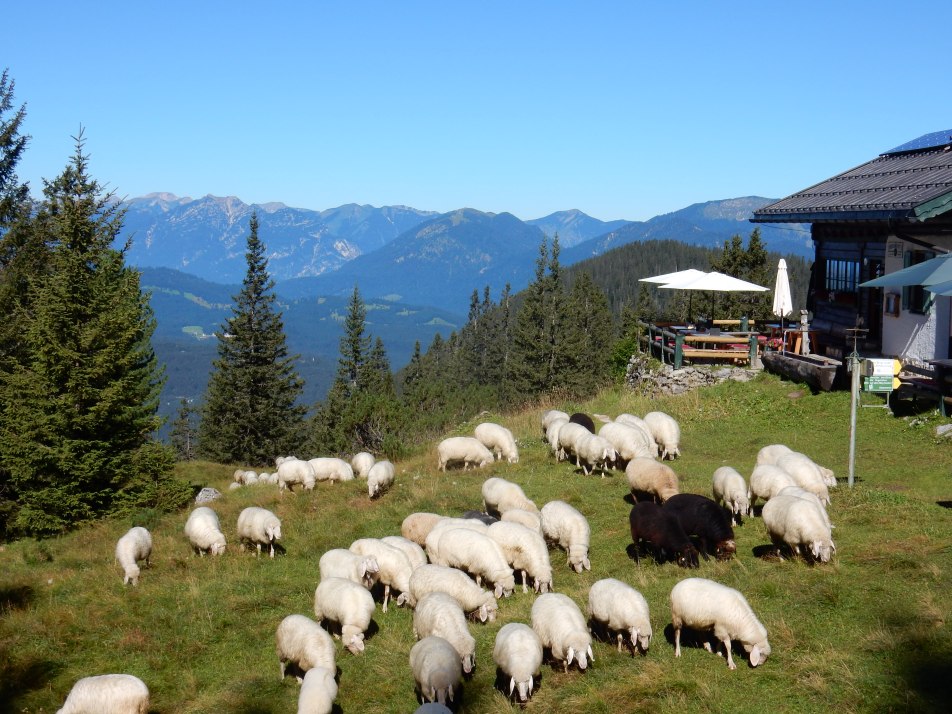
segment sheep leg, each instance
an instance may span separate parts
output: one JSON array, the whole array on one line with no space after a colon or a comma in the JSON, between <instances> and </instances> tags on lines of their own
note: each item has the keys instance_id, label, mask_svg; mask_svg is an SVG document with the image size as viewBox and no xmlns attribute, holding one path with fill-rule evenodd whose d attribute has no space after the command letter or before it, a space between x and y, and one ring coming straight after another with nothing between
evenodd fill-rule
<instances>
[{"instance_id":1,"label":"sheep leg","mask_svg":"<svg viewBox=\"0 0 952 714\"><path fill-rule=\"evenodd\" d=\"M622 650L623 638L623 635L619 633L617 636L617 647L619 654Z\"/></svg>"},{"instance_id":2,"label":"sheep leg","mask_svg":"<svg viewBox=\"0 0 952 714\"><path fill-rule=\"evenodd\" d=\"M523 590L524 594L528 593L527 580L527 574L525 570L521 570L522 576L522 581Z\"/></svg>"},{"instance_id":3,"label":"sheep leg","mask_svg":"<svg viewBox=\"0 0 952 714\"><path fill-rule=\"evenodd\" d=\"M382 608L382 612L387 612L387 608L390 592L390 586L387 584L385 584L384 591L384 596Z\"/></svg>"},{"instance_id":4,"label":"sheep leg","mask_svg":"<svg viewBox=\"0 0 952 714\"><path fill-rule=\"evenodd\" d=\"M275 556L275 550L273 542L269 544L269 555L272 560Z\"/></svg>"},{"instance_id":5,"label":"sheep leg","mask_svg":"<svg viewBox=\"0 0 952 714\"><path fill-rule=\"evenodd\" d=\"M730 670L736 670L736 665L733 660L731 650L731 641L729 637L728 637L723 640L727 658L728 666Z\"/></svg>"},{"instance_id":6,"label":"sheep leg","mask_svg":"<svg viewBox=\"0 0 952 714\"><path fill-rule=\"evenodd\" d=\"M256 557L260 556L261 550L261 545L260 543L256 543L256 547L257 549L256 553Z\"/></svg>"},{"instance_id":7,"label":"sheep leg","mask_svg":"<svg viewBox=\"0 0 952 714\"><path fill-rule=\"evenodd\" d=\"M675 651L675 657L681 657L680 641L680 637L681 631L680 627L674 627Z\"/></svg>"},{"instance_id":8,"label":"sheep leg","mask_svg":"<svg viewBox=\"0 0 952 714\"><path fill-rule=\"evenodd\" d=\"M279 661L280 669L280 678L283 682L284 676L285 678L286 663L282 660Z\"/></svg>"}]
</instances>

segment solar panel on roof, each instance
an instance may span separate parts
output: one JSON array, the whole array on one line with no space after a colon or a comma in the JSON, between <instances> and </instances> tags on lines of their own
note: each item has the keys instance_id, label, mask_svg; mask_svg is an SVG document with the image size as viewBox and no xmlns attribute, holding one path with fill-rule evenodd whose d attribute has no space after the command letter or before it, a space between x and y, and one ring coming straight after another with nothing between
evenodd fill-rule
<instances>
[{"instance_id":1,"label":"solar panel on roof","mask_svg":"<svg viewBox=\"0 0 952 714\"><path fill-rule=\"evenodd\" d=\"M927 134L882 153L883 156L911 151L941 147L952 143L952 130L946 130Z\"/></svg>"}]
</instances>

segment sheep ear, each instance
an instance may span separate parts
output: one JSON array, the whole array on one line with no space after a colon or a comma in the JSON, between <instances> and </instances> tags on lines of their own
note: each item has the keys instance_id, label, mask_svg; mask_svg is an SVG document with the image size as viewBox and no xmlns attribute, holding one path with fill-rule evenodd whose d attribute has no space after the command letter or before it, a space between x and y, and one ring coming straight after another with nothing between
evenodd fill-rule
<instances>
[{"instance_id":1,"label":"sheep ear","mask_svg":"<svg viewBox=\"0 0 952 714\"><path fill-rule=\"evenodd\" d=\"M566 664L571 664L575 656L574 648L570 647L568 650L568 655L567 657Z\"/></svg>"},{"instance_id":2,"label":"sheep ear","mask_svg":"<svg viewBox=\"0 0 952 714\"><path fill-rule=\"evenodd\" d=\"M587 649L587 652L588 658L590 662L594 662L594 658L593 651L591 645L589 645Z\"/></svg>"},{"instance_id":3,"label":"sheep ear","mask_svg":"<svg viewBox=\"0 0 952 714\"><path fill-rule=\"evenodd\" d=\"M583 566L585 570L591 570L590 560L586 557L583 561Z\"/></svg>"},{"instance_id":4,"label":"sheep ear","mask_svg":"<svg viewBox=\"0 0 952 714\"><path fill-rule=\"evenodd\" d=\"M501 598L503 594L503 589L501 585L497 584L494 590L494 594L497 599Z\"/></svg>"},{"instance_id":5,"label":"sheep ear","mask_svg":"<svg viewBox=\"0 0 952 714\"><path fill-rule=\"evenodd\" d=\"M451 703L454 699L454 691L453 686L449 686L448 689L448 696Z\"/></svg>"},{"instance_id":6,"label":"sheep ear","mask_svg":"<svg viewBox=\"0 0 952 714\"><path fill-rule=\"evenodd\" d=\"M750 653L750 662L752 666L756 667L762 662L761 658L761 654L760 650L759 645L754 645Z\"/></svg>"},{"instance_id":7,"label":"sheep ear","mask_svg":"<svg viewBox=\"0 0 952 714\"><path fill-rule=\"evenodd\" d=\"M531 694L534 688L534 677L530 674L529 681L529 693Z\"/></svg>"},{"instance_id":8,"label":"sheep ear","mask_svg":"<svg viewBox=\"0 0 952 714\"><path fill-rule=\"evenodd\" d=\"M511 696L514 690L515 686L515 681L514 677L511 677L510 681L509 694Z\"/></svg>"},{"instance_id":9,"label":"sheep ear","mask_svg":"<svg viewBox=\"0 0 952 714\"><path fill-rule=\"evenodd\" d=\"M479 610L479 618L481 622L486 623L488 616L488 611L486 605L482 605Z\"/></svg>"}]
</instances>

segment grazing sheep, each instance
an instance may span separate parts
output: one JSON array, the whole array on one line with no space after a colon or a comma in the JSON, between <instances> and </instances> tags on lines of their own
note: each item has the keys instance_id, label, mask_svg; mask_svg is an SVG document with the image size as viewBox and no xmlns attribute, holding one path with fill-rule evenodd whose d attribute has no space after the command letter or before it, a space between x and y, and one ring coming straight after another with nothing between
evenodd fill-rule
<instances>
[{"instance_id":1,"label":"grazing sheep","mask_svg":"<svg viewBox=\"0 0 952 714\"><path fill-rule=\"evenodd\" d=\"M484 578L493 584L495 598L506 597L512 594L514 587L514 575L500 546L487 535L469 529L447 528L438 528L431 532L426 541L426 550L431 563L459 568L475 576L477 585L481 585Z\"/></svg>"},{"instance_id":2,"label":"grazing sheep","mask_svg":"<svg viewBox=\"0 0 952 714\"><path fill-rule=\"evenodd\" d=\"M401 593L396 602L398 606L404 604L409 587L409 579L413 569L409 559L400 548L374 538L363 538L354 541L350 546L350 550L357 554L374 560L378 567L377 580L384 585L384 592L382 610L386 612L391 589L397 590Z\"/></svg>"},{"instance_id":3,"label":"grazing sheep","mask_svg":"<svg viewBox=\"0 0 952 714\"><path fill-rule=\"evenodd\" d=\"M279 491L290 490L293 494L295 486L301 486L306 490L313 490L316 478L313 469L308 461L290 457L277 466L278 481Z\"/></svg>"},{"instance_id":4,"label":"grazing sheep","mask_svg":"<svg viewBox=\"0 0 952 714\"><path fill-rule=\"evenodd\" d=\"M485 480L482 485L481 492L486 512L502 514L509 510L518 509L533 512L538 512L538 508L534 502L527 498L521 487L517 484L499 477L493 477Z\"/></svg>"},{"instance_id":5,"label":"grazing sheep","mask_svg":"<svg viewBox=\"0 0 952 714\"><path fill-rule=\"evenodd\" d=\"M452 645L442 637L428 636L418 641L410 650L409 661L421 700L444 704L448 701L453 701L454 689L459 683L462 677L462 669L459 655Z\"/></svg>"},{"instance_id":6,"label":"grazing sheep","mask_svg":"<svg viewBox=\"0 0 952 714\"><path fill-rule=\"evenodd\" d=\"M646 457L638 457L631 460L626 467L625 471L633 497L637 497L638 492L647 493L662 502L679 492L679 482L677 474L667 465Z\"/></svg>"},{"instance_id":7,"label":"grazing sheep","mask_svg":"<svg viewBox=\"0 0 952 714\"><path fill-rule=\"evenodd\" d=\"M550 426L554 421L561 420L569 421L569 416L566 412L554 409L550 409L543 413L541 421L542 429L542 433L546 434Z\"/></svg>"},{"instance_id":8,"label":"grazing sheep","mask_svg":"<svg viewBox=\"0 0 952 714\"><path fill-rule=\"evenodd\" d=\"M439 470L446 471L448 465L462 462L464 471L468 469L471 463L476 468L480 468L495 461L492 452L488 449L475 437L450 437L440 442L437 448L439 458L438 463Z\"/></svg>"},{"instance_id":9,"label":"grazing sheep","mask_svg":"<svg viewBox=\"0 0 952 714\"><path fill-rule=\"evenodd\" d=\"M147 714L150 706L150 696L148 688L142 680L130 674L105 674L82 678L74 684L58 714Z\"/></svg>"},{"instance_id":10,"label":"grazing sheep","mask_svg":"<svg viewBox=\"0 0 952 714\"><path fill-rule=\"evenodd\" d=\"M434 525L430 532L455 528L474 531L485 534L488 526L482 519L459 517L444 517Z\"/></svg>"},{"instance_id":11,"label":"grazing sheep","mask_svg":"<svg viewBox=\"0 0 952 714\"><path fill-rule=\"evenodd\" d=\"M653 440L648 433L627 424L616 422L610 422L603 425L599 430L599 435L611 443L617 454L616 462L627 464L632 458L642 457L654 459L657 454L657 448Z\"/></svg>"},{"instance_id":12,"label":"grazing sheep","mask_svg":"<svg viewBox=\"0 0 952 714\"><path fill-rule=\"evenodd\" d=\"M767 501L773 497L783 488L796 485L792 477L788 473L778 466L764 463L755 466L750 477L749 484L751 496L750 505L752 512L758 498Z\"/></svg>"},{"instance_id":13,"label":"grazing sheep","mask_svg":"<svg viewBox=\"0 0 952 714\"><path fill-rule=\"evenodd\" d=\"M549 649L553 658L562 662L565 672L574 660L579 669L585 671L589 661L594 661L591 645L591 636L581 611L577 604L568 596L558 593L547 593L539 596L533 604L531 610L531 624L544 648Z\"/></svg>"},{"instance_id":14,"label":"grazing sheep","mask_svg":"<svg viewBox=\"0 0 952 714\"><path fill-rule=\"evenodd\" d=\"M530 529L537 532L541 535L542 533L541 515L538 511L532 512L517 508L508 510L500 516L500 521L518 523L525 526Z\"/></svg>"},{"instance_id":15,"label":"grazing sheep","mask_svg":"<svg viewBox=\"0 0 952 714\"><path fill-rule=\"evenodd\" d=\"M470 519L478 521L482 523L488 527L494 523L499 522L500 519L485 512L472 510L468 510L463 513L461 517L464 519Z\"/></svg>"},{"instance_id":16,"label":"grazing sheep","mask_svg":"<svg viewBox=\"0 0 952 714\"><path fill-rule=\"evenodd\" d=\"M521 571L523 592L528 592L527 579L531 575L535 592L549 592L552 588L552 570L547 546L543 537L540 533L517 523L501 521L490 526L487 532L488 536L500 546L508 563L516 570Z\"/></svg>"},{"instance_id":17,"label":"grazing sheep","mask_svg":"<svg viewBox=\"0 0 952 714\"><path fill-rule=\"evenodd\" d=\"M314 667L305 674L299 694L297 714L330 714L333 710L333 704L338 692L338 687L335 677L336 671L322 667Z\"/></svg>"},{"instance_id":18,"label":"grazing sheep","mask_svg":"<svg viewBox=\"0 0 952 714\"><path fill-rule=\"evenodd\" d=\"M366 478L375 462L375 457L368 452L362 451L353 456L350 463L355 477L360 478Z\"/></svg>"},{"instance_id":19,"label":"grazing sheep","mask_svg":"<svg viewBox=\"0 0 952 714\"><path fill-rule=\"evenodd\" d=\"M420 546L424 545L427 536L434 526L440 521L444 519L444 516L438 514L427 512L419 512L411 514L404 518L401 525L401 535Z\"/></svg>"},{"instance_id":20,"label":"grazing sheep","mask_svg":"<svg viewBox=\"0 0 952 714\"><path fill-rule=\"evenodd\" d=\"M341 628L341 639L346 649L354 654L364 651L365 647L364 642L365 633L370 624L375 607L370 591L353 581L337 577L330 577L322 580L316 587L314 608L316 619L320 622L326 619L338 623Z\"/></svg>"},{"instance_id":21,"label":"grazing sheep","mask_svg":"<svg viewBox=\"0 0 952 714\"><path fill-rule=\"evenodd\" d=\"M635 415L628 413L624 413L617 415L614 421L617 423L621 423L643 430L647 435L651 436L651 432L646 422L641 418Z\"/></svg>"},{"instance_id":22,"label":"grazing sheep","mask_svg":"<svg viewBox=\"0 0 952 714\"><path fill-rule=\"evenodd\" d=\"M349 463L342 459L334 457L320 457L311 459L307 462L311 467L316 481L328 481L333 482L354 480L354 475L353 470Z\"/></svg>"},{"instance_id":23,"label":"grazing sheep","mask_svg":"<svg viewBox=\"0 0 952 714\"><path fill-rule=\"evenodd\" d=\"M428 562L425 552L421 546L410 540L402 536L385 536L380 540L399 549L406 555L411 565L411 568L414 569Z\"/></svg>"},{"instance_id":24,"label":"grazing sheep","mask_svg":"<svg viewBox=\"0 0 952 714\"><path fill-rule=\"evenodd\" d=\"M595 426L593 418L587 414L579 412L576 412L569 416L570 423L575 423L582 426L591 433L595 434Z\"/></svg>"},{"instance_id":25,"label":"grazing sheep","mask_svg":"<svg viewBox=\"0 0 952 714\"><path fill-rule=\"evenodd\" d=\"M647 425L649 430L659 447L662 460L676 458L681 455L679 449L680 439L680 427L674 418L664 412L654 411L644 415L644 421Z\"/></svg>"},{"instance_id":26,"label":"grazing sheep","mask_svg":"<svg viewBox=\"0 0 952 714\"><path fill-rule=\"evenodd\" d=\"M827 505L831 502L827 484L819 466L806 456L798 452L781 455L777 460L776 466L789 473L795 484L800 487L815 494L821 502Z\"/></svg>"},{"instance_id":27,"label":"grazing sheep","mask_svg":"<svg viewBox=\"0 0 952 714\"><path fill-rule=\"evenodd\" d=\"M184 527L184 531L190 542L195 552L202 556L207 552L216 555L224 554L226 547L226 541L221 529L219 519L214 510L206 506L200 506L191 512Z\"/></svg>"},{"instance_id":28,"label":"grazing sheep","mask_svg":"<svg viewBox=\"0 0 952 714\"><path fill-rule=\"evenodd\" d=\"M375 498L381 494L393 484L395 476L395 469L393 464L388 460L383 460L375 463L370 470L367 478L368 484L368 492L371 499Z\"/></svg>"},{"instance_id":29,"label":"grazing sheep","mask_svg":"<svg viewBox=\"0 0 952 714\"><path fill-rule=\"evenodd\" d=\"M298 457L291 455L286 456L279 456L274 458L274 463L276 470L283 463L287 461L294 460Z\"/></svg>"},{"instance_id":30,"label":"grazing sheep","mask_svg":"<svg viewBox=\"0 0 952 714\"><path fill-rule=\"evenodd\" d=\"M432 635L441 637L450 643L459 655L464 674L470 674L475 666L476 641L469 631L465 614L456 599L444 592L436 591L427 594L417 603L413 617L413 630L417 640Z\"/></svg>"},{"instance_id":31,"label":"grazing sheep","mask_svg":"<svg viewBox=\"0 0 952 714\"><path fill-rule=\"evenodd\" d=\"M777 495L788 495L800 497L813 503L818 506L827 526L832 530L834 527L830 521L829 516L825 507L820 500L815 494L797 486L789 486L779 490Z\"/></svg>"},{"instance_id":32,"label":"grazing sheep","mask_svg":"<svg viewBox=\"0 0 952 714\"><path fill-rule=\"evenodd\" d=\"M590 540L590 526L583 514L566 502L557 500L545 504L541 510L543 535L547 541L554 542L567 551L568 563L576 572L580 573L584 570L591 570L591 565L588 555Z\"/></svg>"},{"instance_id":33,"label":"grazing sheep","mask_svg":"<svg viewBox=\"0 0 952 714\"><path fill-rule=\"evenodd\" d=\"M456 568L432 564L425 564L415 569L410 579L410 596L407 601L412 607L427 594L436 591L445 592L455 598L467 615L474 616L482 622L494 621L498 610L498 602L492 593L484 590L479 586L464 572Z\"/></svg>"},{"instance_id":34,"label":"grazing sheep","mask_svg":"<svg viewBox=\"0 0 952 714\"><path fill-rule=\"evenodd\" d=\"M570 457L576 457L573 461L578 467L578 460L576 456L578 444L592 433L584 426L573 422L569 422L562 425L558 432L558 449L556 455L559 461L566 460Z\"/></svg>"},{"instance_id":35,"label":"grazing sheep","mask_svg":"<svg viewBox=\"0 0 952 714\"><path fill-rule=\"evenodd\" d=\"M127 531L117 542L115 549L115 559L124 571L124 584L131 584L137 587L140 571L137 561L144 561L146 566L149 567L153 543L151 535L148 530L140 526L136 526Z\"/></svg>"},{"instance_id":36,"label":"grazing sheep","mask_svg":"<svg viewBox=\"0 0 952 714\"><path fill-rule=\"evenodd\" d=\"M697 538L700 545L700 551L706 560L709 555L713 555L718 559L730 559L736 552L736 542L727 512L713 500L699 494L676 494L663 503L663 509L674 514L687 535Z\"/></svg>"},{"instance_id":37,"label":"grazing sheep","mask_svg":"<svg viewBox=\"0 0 952 714\"><path fill-rule=\"evenodd\" d=\"M563 426L569 423L567 418L561 419L554 420L550 423L545 433L545 441L549 444L551 452L561 461L563 457L560 442L559 435Z\"/></svg>"},{"instance_id":38,"label":"grazing sheep","mask_svg":"<svg viewBox=\"0 0 952 714\"><path fill-rule=\"evenodd\" d=\"M712 483L712 492L715 502L724 505L732 514L731 521L732 525L738 525L741 516L752 515L750 490L742 475L735 469L729 466L723 466L714 471Z\"/></svg>"},{"instance_id":39,"label":"grazing sheep","mask_svg":"<svg viewBox=\"0 0 952 714\"><path fill-rule=\"evenodd\" d=\"M636 561L640 562L640 546L642 541L650 545L651 552L658 563L663 563L670 559L675 561L680 567L691 568L699 567L698 552L684 531L675 515L649 500L634 504L629 517L631 536L634 545Z\"/></svg>"},{"instance_id":40,"label":"grazing sheep","mask_svg":"<svg viewBox=\"0 0 952 714\"><path fill-rule=\"evenodd\" d=\"M643 595L628 584L613 578L607 578L594 582L589 591L587 613L590 621L604 628L610 634L615 633L619 652L621 652L626 633L629 637L629 645L633 655L636 649L643 654L647 653L652 636L648 605Z\"/></svg>"},{"instance_id":41,"label":"grazing sheep","mask_svg":"<svg viewBox=\"0 0 952 714\"><path fill-rule=\"evenodd\" d=\"M240 512L237 522L237 534L243 550L246 543L256 546L256 555L260 555L262 545L269 545L269 556L274 559L275 551L275 542L281 539L281 522L274 513L269 510L259 507L249 507Z\"/></svg>"},{"instance_id":42,"label":"grazing sheep","mask_svg":"<svg viewBox=\"0 0 952 714\"><path fill-rule=\"evenodd\" d=\"M772 465L776 465L777 459L784 454L788 454L794 451L784 444L772 444L762 447L759 451L757 456L755 465L767 464Z\"/></svg>"},{"instance_id":43,"label":"grazing sheep","mask_svg":"<svg viewBox=\"0 0 952 714\"><path fill-rule=\"evenodd\" d=\"M581 467L585 476L597 469L601 470L603 479L610 465L617 460L617 452L611 442L597 434L586 434L575 442L575 452L577 465Z\"/></svg>"},{"instance_id":44,"label":"grazing sheep","mask_svg":"<svg viewBox=\"0 0 952 714\"><path fill-rule=\"evenodd\" d=\"M707 579L694 577L681 580L671 589L670 600L675 639L675 656L680 657L680 636L682 628L704 631L712 631L718 643L723 643L729 669L736 670L731 651L731 640L738 640L749 655L751 666L755 667L764 663L771 652L766 630L757 618L746 599L739 591ZM705 642L705 649L711 650L710 644Z\"/></svg>"},{"instance_id":45,"label":"grazing sheep","mask_svg":"<svg viewBox=\"0 0 952 714\"><path fill-rule=\"evenodd\" d=\"M379 577L380 567L374 555L359 554L355 551L341 548L327 550L319 559L319 570L321 579L332 577L344 578L360 585L368 590L372 589Z\"/></svg>"},{"instance_id":46,"label":"grazing sheep","mask_svg":"<svg viewBox=\"0 0 952 714\"><path fill-rule=\"evenodd\" d=\"M315 667L322 667L336 673L336 649L331 635L312 619L303 615L293 614L285 617L279 624L276 631L276 653L279 660L280 678L284 679L289 664L301 672L299 681L307 671Z\"/></svg>"},{"instance_id":47,"label":"grazing sheep","mask_svg":"<svg viewBox=\"0 0 952 714\"><path fill-rule=\"evenodd\" d=\"M497 459L504 459L509 463L518 463L519 459L518 449L512 431L498 424L490 422L485 422L477 425L474 431L475 438L477 439L492 452Z\"/></svg>"},{"instance_id":48,"label":"grazing sheep","mask_svg":"<svg viewBox=\"0 0 952 714\"><path fill-rule=\"evenodd\" d=\"M539 671L543 656L543 648L542 643L535 631L525 623L511 622L504 625L497 634L494 642L493 659L499 669L510 677L508 694L511 698L516 691L518 702L527 702L534 690L534 677Z\"/></svg>"},{"instance_id":49,"label":"grazing sheep","mask_svg":"<svg viewBox=\"0 0 952 714\"><path fill-rule=\"evenodd\" d=\"M776 495L764 505L762 514L766 528L780 556L780 544L786 544L795 552L802 555L801 546L805 546L814 560L828 563L835 550L835 545L832 540L829 522L823 509L814 502L796 495Z\"/></svg>"}]
</instances>

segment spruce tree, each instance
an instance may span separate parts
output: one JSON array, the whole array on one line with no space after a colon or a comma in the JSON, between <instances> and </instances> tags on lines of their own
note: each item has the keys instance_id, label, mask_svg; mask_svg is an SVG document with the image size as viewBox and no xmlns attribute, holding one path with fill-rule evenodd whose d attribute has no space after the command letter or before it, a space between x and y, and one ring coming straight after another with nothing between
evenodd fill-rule
<instances>
[{"instance_id":1,"label":"spruce tree","mask_svg":"<svg viewBox=\"0 0 952 714\"><path fill-rule=\"evenodd\" d=\"M547 329L549 324L546 303L548 284L546 277L546 269L548 261L547 241L545 236L540 244L534 278L524 291L524 300L516 315L513 331L507 381L513 393L524 396L540 393L550 386L548 358L548 336Z\"/></svg>"},{"instance_id":2,"label":"spruce tree","mask_svg":"<svg viewBox=\"0 0 952 714\"><path fill-rule=\"evenodd\" d=\"M605 295L594 283L588 273L583 272L578 274L569 297L563 331L560 342L561 368L558 374L558 382L571 393L578 395L590 394L607 380L613 343L611 314Z\"/></svg>"},{"instance_id":3,"label":"spruce tree","mask_svg":"<svg viewBox=\"0 0 952 714\"><path fill-rule=\"evenodd\" d=\"M292 453L300 447L303 434L305 407L298 403L304 385L295 370L296 357L288 352L281 313L277 310L273 279L269 276L265 245L258 236L259 221L254 212L250 219L246 255L247 269L240 293L235 297L232 314L218 334L218 357L215 361L207 390L199 432L201 454L218 462L262 466L271 463L276 456Z\"/></svg>"},{"instance_id":4,"label":"spruce tree","mask_svg":"<svg viewBox=\"0 0 952 714\"><path fill-rule=\"evenodd\" d=\"M172 424L169 438L170 444L174 450L178 459L184 461L190 461L194 459L197 451L197 434L194 421L196 413L188 397L182 397L176 417Z\"/></svg>"}]
</instances>

